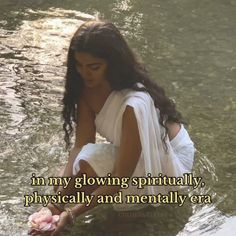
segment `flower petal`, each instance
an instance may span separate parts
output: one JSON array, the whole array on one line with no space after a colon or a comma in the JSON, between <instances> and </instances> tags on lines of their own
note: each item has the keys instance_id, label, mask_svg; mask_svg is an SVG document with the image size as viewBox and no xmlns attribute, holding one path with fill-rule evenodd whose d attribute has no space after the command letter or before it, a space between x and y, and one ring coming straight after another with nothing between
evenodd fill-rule
<instances>
[{"instance_id":1,"label":"flower petal","mask_svg":"<svg viewBox=\"0 0 236 236\"><path fill-rule=\"evenodd\" d=\"M49 208L45 207L42 207L40 211L36 212L29 216L28 221L28 225L32 228L38 231L49 231L52 226L52 222L56 222L55 220L58 218L54 217L53 219L52 213Z\"/></svg>"},{"instance_id":2,"label":"flower petal","mask_svg":"<svg viewBox=\"0 0 236 236\"><path fill-rule=\"evenodd\" d=\"M40 227L40 231L44 232L45 231L49 231L52 225L53 224L50 223L42 225L42 227Z\"/></svg>"},{"instance_id":3,"label":"flower petal","mask_svg":"<svg viewBox=\"0 0 236 236\"><path fill-rule=\"evenodd\" d=\"M59 221L60 216L58 215L53 215L52 218L52 223L55 223Z\"/></svg>"}]
</instances>

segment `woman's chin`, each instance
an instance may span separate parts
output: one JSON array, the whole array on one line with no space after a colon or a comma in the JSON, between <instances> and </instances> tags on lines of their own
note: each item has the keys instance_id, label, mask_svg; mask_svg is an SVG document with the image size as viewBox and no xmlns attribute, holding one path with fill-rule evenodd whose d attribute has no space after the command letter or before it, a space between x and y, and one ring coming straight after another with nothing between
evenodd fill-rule
<instances>
[{"instance_id":1,"label":"woman's chin","mask_svg":"<svg viewBox=\"0 0 236 236\"><path fill-rule=\"evenodd\" d=\"M94 87L95 85L94 81L92 80L84 80L84 85L87 87Z\"/></svg>"}]
</instances>

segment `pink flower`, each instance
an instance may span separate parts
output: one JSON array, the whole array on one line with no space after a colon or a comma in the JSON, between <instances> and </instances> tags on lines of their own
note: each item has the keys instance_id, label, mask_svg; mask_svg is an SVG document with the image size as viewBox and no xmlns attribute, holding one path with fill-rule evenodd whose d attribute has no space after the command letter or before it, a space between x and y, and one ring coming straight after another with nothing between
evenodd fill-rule
<instances>
[{"instance_id":1,"label":"pink flower","mask_svg":"<svg viewBox=\"0 0 236 236\"><path fill-rule=\"evenodd\" d=\"M28 225L33 229L37 231L51 231L55 229L56 227L56 222L60 221L59 220L59 215L52 215L51 211L47 207L43 207L40 211L36 212L29 216L28 221Z\"/></svg>"}]
</instances>

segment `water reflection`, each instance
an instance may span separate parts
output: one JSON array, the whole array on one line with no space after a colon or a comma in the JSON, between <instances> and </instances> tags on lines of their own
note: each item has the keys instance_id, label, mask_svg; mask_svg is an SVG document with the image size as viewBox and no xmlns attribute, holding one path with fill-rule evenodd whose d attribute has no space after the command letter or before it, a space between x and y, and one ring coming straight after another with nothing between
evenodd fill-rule
<instances>
[{"instance_id":1,"label":"water reflection","mask_svg":"<svg viewBox=\"0 0 236 236\"><path fill-rule=\"evenodd\" d=\"M0 63L1 63L0 75L1 131L1 138L0 142L1 150L0 158L1 166L0 170L1 184L5 194L1 194L1 207L0 209L2 217L0 235L6 234L25 235L27 226L25 223L27 217L32 209L22 208L22 203L23 195L32 191L29 181L32 172L45 176L52 171L50 166L56 167L53 163L60 161L62 163L66 155L63 149L60 115L61 108L60 104L63 88L63 79L65 71L65 63L67 50L71 36L82 20L89 16L83 13L79 19L79 12L70 11L54 10L52 15L52 11L44 12L34 12L30 10L26 11L26 15L33 14L35 19L38 14L38 19L21 21L21 25L16 30L2 29L0 33L1 41ZM8 218L14 215L15 217L10 220ZM65 18L69 15L74 18Z\"/></svg>"},{"instance_id":2,"label":"water reflection","mask_svg":"<svg viewBox=\"0 0 236 236\"><path fill-rule=\"evenodd\" d=\"M86 12L100 12L117 24L131 44L147 63L153 77L171 94L186 117L191 120L189 128L194 140L200 149L196 156L195 175L204 177L207 186L194 192L200 194L208 193L212 195L214 203L210 206L196 205L191 206L187 205L180 209L170 206L142 212L141 217L129 217L115 214L109 207L100 207L79 219L75 227L67 235L181 235L208 235L213 232L227 232L222 230L233 226L235 219L225 213L234 214L235 176L235 134L234 136L236 103L235 92L235 59L234 42L229 39L233 34L233 16L231 8L235 5L233 1L206 1L206 6L196 1L150 1L148 6L144 1L123 0L104 3L103 9L99 11L100 1L77 2L69 1L65 3L66 8L82 10ZM59 163L63 163L67 155L64 151L63 146L60 116L66 55L69 39L82 20L92 17L75 10L64 10L57 8L46 10L50 4L45 1L37 2L34 9L29 9L25 0L20 7L17 1L2 1L0 5L12 9L8 15L2 13L0 36L1 41L0 52L0 102L1 106L0 121L1 132L0 147L0 180L3 191L0 196L1 229L0 235L26 235L26 218L33 210L22 207L23 194L34 191L29 182L32 172L46 177L58 168ZM55 6L61 5L54 0ZM44 192L45 188L37 189ZM41 4L41 10L36 9Z\"/></svg>"}]
</instances>

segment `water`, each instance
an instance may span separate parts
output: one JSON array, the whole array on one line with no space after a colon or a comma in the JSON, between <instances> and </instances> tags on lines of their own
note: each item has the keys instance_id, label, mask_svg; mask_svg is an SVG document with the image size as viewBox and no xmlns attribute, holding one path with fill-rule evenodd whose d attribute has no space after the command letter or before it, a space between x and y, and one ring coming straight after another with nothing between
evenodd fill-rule
<instances>
[{"instance_id":1,"label":"water","mask_svg":"<svg viewBox=\"0 0 236 236\"><path fill-rule=\"evenodd\" d=\"M178 107L189 123L189 131L198 149L194 171L195 175L202 175L207 185L197 193L211 193L214 203L210 205L186 205L181 208L171 206L161 207L156 210L146 209L140 217L134 216L116 215L109 206L101 206L80 217L75 227L67 231L67 235L176 235L180 236L191 235L233 235L236 221L235 196L236 141L235 137L236 111L236 31L234 26L236 5L235 0L180 0L166 1L160 0L138 1L74 1L70 0L64 1L0 0L0 7L0 116L0 179L1 183L0 202L0 235L27 235L27 218L36 208L23 208L23 196L30 193L34 190L45 191L43 187L33 188L30 184L31 172L46 177L53 174L66 159L67 155L63 147L63 135L60 115L65 69L66 54L70 37L82 20L99 15L114 22L122 31L129 43L142 58L154 79L165 88L168 95L175 99Z\"/></svg>"}]
</instances>

